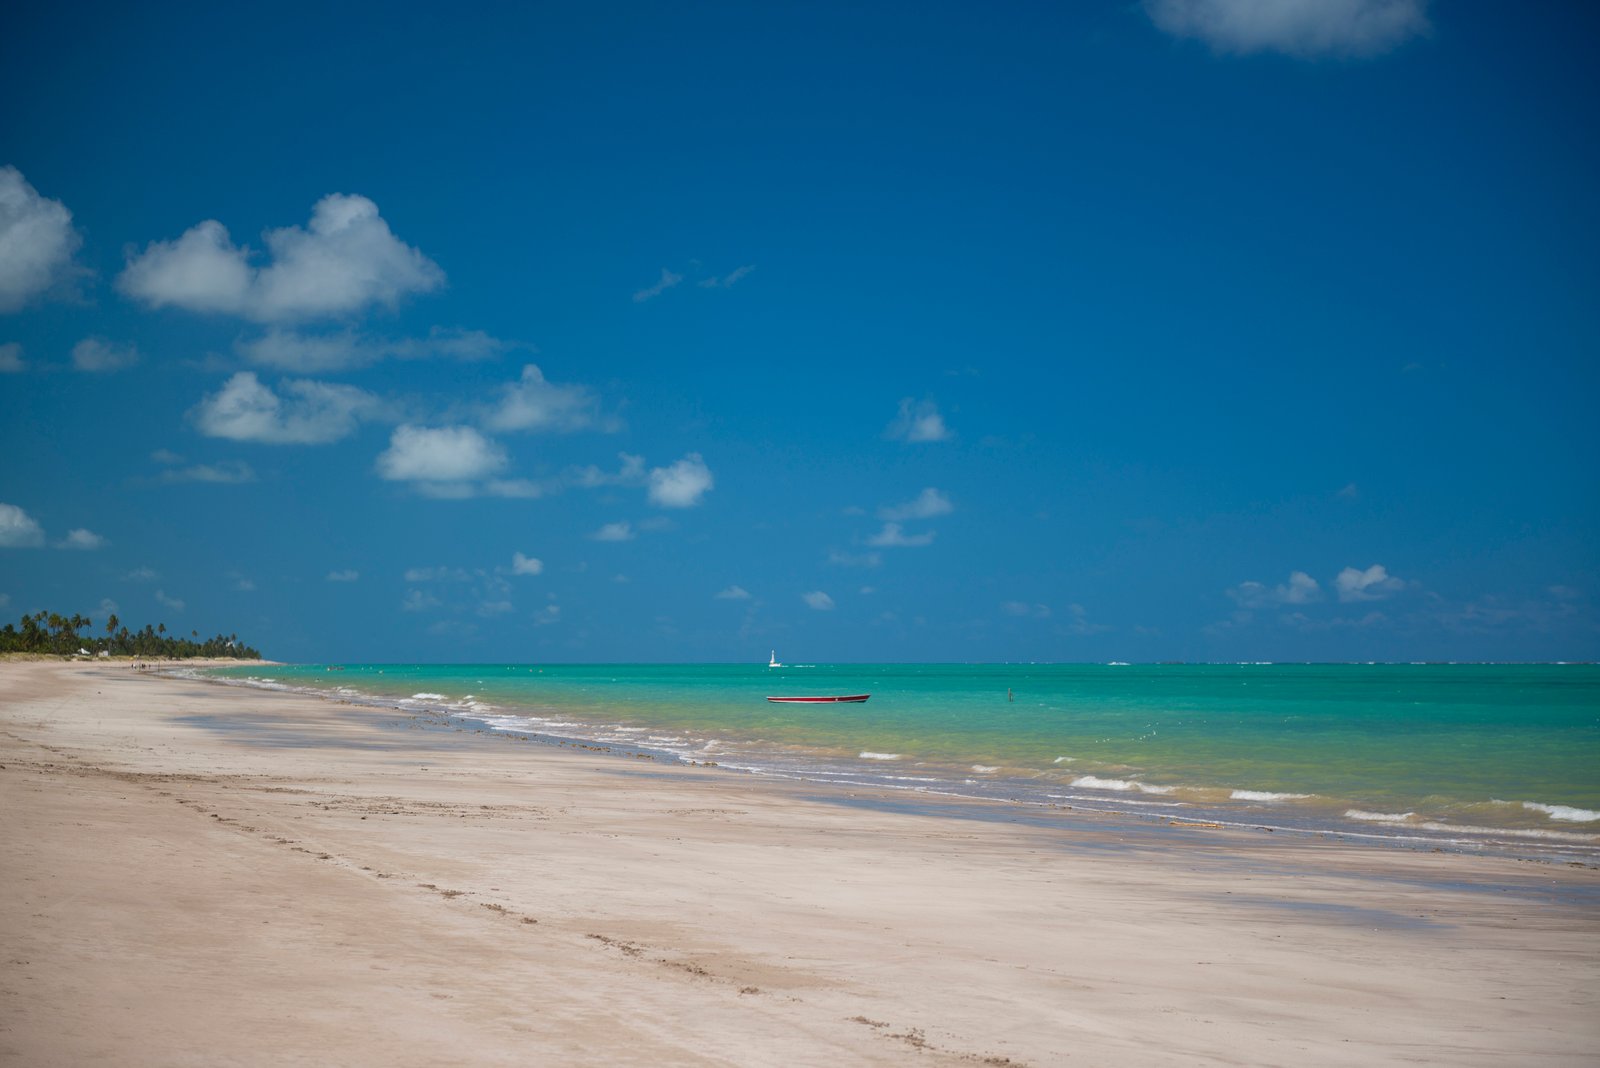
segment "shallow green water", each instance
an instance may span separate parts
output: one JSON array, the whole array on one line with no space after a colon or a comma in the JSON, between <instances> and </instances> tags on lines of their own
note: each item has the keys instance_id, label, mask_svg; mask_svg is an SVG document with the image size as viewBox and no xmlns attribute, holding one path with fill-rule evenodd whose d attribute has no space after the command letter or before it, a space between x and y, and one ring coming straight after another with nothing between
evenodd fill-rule
<instances>
[{"instance_id":1,"label":"shallow green water","mask_svg":"<svg viewBox=\"0 0 1600 1068\"><path fill-rule=\"evenodd\" d=\"M1073 804L1102 804L1196 818L1220 814L1283 824L1355 825L1366 831L1493 829L1580 846L1600 838L1600 667L1585 665L823 665L780 668L744 665L346 665L232 669L229 674L401 703L445 707L503 730L587 738L760 772ZM871 692L867 704L787 705L768 703L765 696Z\"/></svg>"}]
</instances>

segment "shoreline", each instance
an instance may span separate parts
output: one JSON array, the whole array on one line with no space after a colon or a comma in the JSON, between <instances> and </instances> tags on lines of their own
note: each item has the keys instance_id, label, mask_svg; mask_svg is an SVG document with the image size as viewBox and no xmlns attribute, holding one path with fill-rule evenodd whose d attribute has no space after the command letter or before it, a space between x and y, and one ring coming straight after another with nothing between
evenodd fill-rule
<instances>
[{"instance_id":1,"label":"shoreline","mask_svg":"<svg viewBox=\"0 0 1600 1068\"><path fill-rule=\"evenodd\" d=\"M0 1056L30 1063L318 1062L716 1064L1172 1063L1585 1063L1599 1035L1600 920L1595 870L1460 853L1418 853L1335 840L1123 821L969 817L975 802L925 804L854 787L830 789L522 741L487 729L424 726L404 713L96 663L0 662L0 856L0 934L14 958L0 967Z\"/></svg>"},{"instance_id":2,"label":"shoreline","mask_svg":"<svg viewBox=\"0 0 1600 1068\"><path fill-rule=\"evenodd\" d=\"M447 700L443 694L417 693L405 696L340 684L331 689L306 681L195 674L191 676L231 685L286 691L407 713L425 710L497 735L525 737L541 744L586 746L603 752L642 753L664 762L715 768L769 782L794 782L884 792L903 805L909 797L1013 805L1158 824L1188 824L1307 837L1330 838L1405 850L1436 850L1556 864L1600 865L1600 837L1580 823L1542 827L1451 822L1410 812L1372 811L1370 799L1343 800L1316 793L1264 794L1265 802L1240 797L1257 791L1214 786L1149 786L1103 778L1125 773L1078 769L1080 779L1050 783L1022 770L973 778L963 769L919 762L909 765L888 762L888 755L862 752L858 761L792 747L764 754L726 750L729 735L716 730L719 753L702 752L691 736L676 748L649 744L584 711L540 706L540 714L557 718L552 728L537 726L542 717L525 708ZM911 777L880 771L878 762L864 763L869 757L884 761L880 767L916 771ZM185 665L171 665L164 669L182 676ZM250 665L220 663L206 666L246 668ZM669 733L685 733L682 727L661 727ZM405 671L418 665L387 665ZM1524 804L1520 807L1546 809L1551 806Z\"/></svg>"}]
</instances>

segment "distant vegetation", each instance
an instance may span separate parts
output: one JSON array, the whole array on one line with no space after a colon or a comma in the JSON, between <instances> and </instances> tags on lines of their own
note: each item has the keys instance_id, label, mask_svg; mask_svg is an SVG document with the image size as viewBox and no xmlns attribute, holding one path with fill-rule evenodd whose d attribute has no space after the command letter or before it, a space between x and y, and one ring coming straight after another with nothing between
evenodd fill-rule
<instances>
[{"instance_id":1,"label":"distant vegetation","mask_svg":"<svg viewBox=\"0 0 1600 1068\"><path fill-rule=\"evenodd\" d=\"M236 635L221 635L201 640L196 630L187 638L168 632L165 624L145 625L142 630L130 631L114 613L108 617L102 637L93 633L93 620L80 615L65 616L42 611L22 616L19 625L7 624L0 631L0 652L76 655L80 653L171 658L217 658L260 659L260 652L239 641Z\"/></svg>"}]
</instances>

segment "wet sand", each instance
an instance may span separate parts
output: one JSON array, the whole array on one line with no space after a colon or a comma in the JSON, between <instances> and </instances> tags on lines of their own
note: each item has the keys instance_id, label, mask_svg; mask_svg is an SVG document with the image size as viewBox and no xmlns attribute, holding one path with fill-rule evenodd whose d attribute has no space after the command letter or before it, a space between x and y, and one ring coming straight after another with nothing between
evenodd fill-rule
<instances>
[{"instance_id":1,"label":"wet sand","mask_svg":"<svg viewBox=\"0 0 1600 1068\"><path fill-rule=\"evenodd\" d=\"M786 783L446 728L406 712L136 673L126 664L2 661L0 678L0 1061L19 1064L588 1064L599 1065L1114 1064L1591 1064L1600 1041L1600 871L1574 867L934 800Z\"/></svg>"}]
</instances>

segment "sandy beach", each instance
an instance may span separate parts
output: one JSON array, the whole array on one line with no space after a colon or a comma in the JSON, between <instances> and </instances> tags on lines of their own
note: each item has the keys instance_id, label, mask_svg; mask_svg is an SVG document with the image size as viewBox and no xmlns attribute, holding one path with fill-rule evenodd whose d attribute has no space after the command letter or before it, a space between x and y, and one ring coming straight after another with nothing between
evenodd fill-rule
<instances>
[{"instance_id":1,"label":"sandy beach","mask_svg":"<svg viewBox=\"0 0 1600 1068\"><path fill-rule=\"evenodd\" d=\"M591 1064L595 1065L1118 1064L1592 1064L1600 1037L1600 874L1595 869L1078 815L1008 805L916 799L792 783L456 729L430 716L136 672L127 663L3 662L0 677L0 1060L19 1064Z\"/></svg>"}]
</instances>

